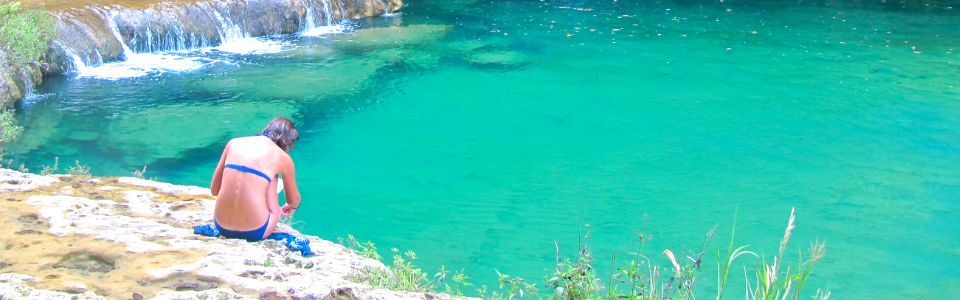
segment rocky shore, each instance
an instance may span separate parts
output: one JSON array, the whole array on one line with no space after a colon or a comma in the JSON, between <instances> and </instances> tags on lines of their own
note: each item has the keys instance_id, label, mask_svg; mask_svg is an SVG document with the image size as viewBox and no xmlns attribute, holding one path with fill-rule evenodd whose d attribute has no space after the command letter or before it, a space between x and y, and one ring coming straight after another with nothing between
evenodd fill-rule
<instances>
[{"instance_id":1,"label":"rocky shore","mask_svg":"<svg viewBox=\"0 0 960 300\"><path fill-rule=\"evenodd\" d=\"M365 258L338 244L307 235L316 256L304 257L273 241L250 243L246 241L205 237L193 234L191 227L211 222L215 200L206 188L174 185L128 177L110 178L64 175L44 176L0 168L0 299L451 299L448 295L387 291L349 280L366 268L386 268L381 262ZM281 230L300 234L284 225Z\"/></svg>"}]
</instances>

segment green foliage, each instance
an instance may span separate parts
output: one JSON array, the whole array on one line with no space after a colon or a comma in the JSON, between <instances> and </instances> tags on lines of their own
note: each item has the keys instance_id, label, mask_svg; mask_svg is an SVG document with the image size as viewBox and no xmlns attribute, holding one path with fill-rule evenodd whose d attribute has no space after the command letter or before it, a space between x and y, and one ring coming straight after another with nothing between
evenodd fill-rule
<instances>
[{"instance_id":1,"label":"green foliage","mask_svg":"<svg viewBox=\"0 0 960 300\"><path fill-rule=\"evenodd\" d=\"M626 299L639 300L694 299L703 258L716 231L712 230L707 233L698 250L679 258L669 249L662 252L670 263L667 267L658 265L643 253L643 244L651 239L649 235L640 234L637 250L626 265L618 265L615 256L611 263L616 269L606 278L601 277L594 268L594 257L588 243L590 238L589 233L581 240L576 258L561 257L557 243L556 267L545 279L545 287L553 293L546 297L559 300L601 299L614 300ZM825 244L818 242L812 244L805 259L801 256L796 266L784 268L784 256L794 225L796 211L792 211L777 255L769 263L748 249L747 245L735 247L735 225L732 231L725 257L721 257L718 249L717 276L718 289L716 299L723 299L727 281L733 264L741 258L750 257L761 258L760 264L754 273L753 283L746 283L746 300L800 299L801 291L806 281L812 273L815 264L825 256ZM352 279L377 287L404 291L427 292L442 292L455 295L462 295L464 289L472 286L462 270L453 274L452 280L447 280L448 273L444 267L430 281L422 270L414 265L417 256L410 250L402 254L398 249L392 249L393 255L392 265L388 269L370 268L364 270ZM493 291L482 285L477 292L483 299L520 299L538 293L537 287L520 278L498 272L498 289ZM360 243L353 236L349 236L346 245L366 257L379 259L374 243ZM829 292L817 290L813 298L822 300L831 298Z\"/></svg>"},{"instance_id":2,"label":"green foliage","mask_svg":"<svg viewBox=\"0 0 960 300\"><path fill-rule=\"evenodd\" d=\"M141 169L133 170L131 173L132 176L139 179L145 179L145 175L147 170L147 166L146 165Z\"/></svg>"},{"instance_id":3,"label":"green foliage","mask_svg":"<svg viewBox=\"0 0 960 300\"><path fill-rule=\"evenodd\" d=\"M391 249L393 254L392 263L388 270L374 267L368 267L354 277L358 281L367 283L374 287L400 291L426 292L433 291L433 287L426 274L419 268L414 265L416 258L416 254L412 251L407 251L401 254L400 249L395 248Z\"/></svg>"},{"instance_id":4,"label":"green foliage","mask_svg":"<svg viewBox=\"0 0 960 300\"><path fill-rule=\"evenodd\" d=\"M444 266L441 266L439 271L434 276L434 281L436 286L435 290L452 295L463 296L463 290L473 285L469 281L470 277L464 273L463 269L453 273L448 282L448 272Z\"/></svg>"},{"instance_id":5,"label":"green foliage","mask_svg":"<svg viewBox=\"0 0 960 300\"><path fill-rule=\"evenodd\" d=\"M463 295L463 290L473 285L469 281L469 277L462 270L455 272L451 276L445 267L441 266L440 270L434 275L434 279L430 280L425 272L414 264L417 258L416 254L412 251L401 252L398 248L392 248L392 264L385 269L376 267L369 267L364 269L358 274L354 274L351 279L369 284L374 287L400 291L427 292L442 292L454 295ZM360 243L352 234L345 240L341 239L340 242L363 257L377 260L381 258L374 243L368 242Z\"/></svg>"},{"instance_id":6,"label":"green foliage","mask_svg":"<svg viewBox=\"0 0 960 300\"><path fill-rule=\"evenodd\" d=\"M379 260L382 258L377 251L376 245L373 242L369 241L362 243L357 240L354 235L349 235L345 241L341 239L340 243L353 250L363 257L375 260Z\"/></svg>"},{"instance_id":7,"label":"green foliage","mask_svg":"<svg viewBox=\"0 0 960 300\"><path fill-rule=\"evenodd\" d=\"M586 242L590 237L588 232L583 242L581 242L576 261L572 261L568 258L561 258L558 244L556 244L557 248L557 264L553 274L546 277L546 286L553 291L553 295L554 299L574 300L575 299L585 299L598 294L604 289L604 285L602 281L597 275L593 268L593 256L588 244Z\"/></svg>"},{"instance_id":8,"label":"green foliage","mask_svg":"<svg viewBox=\"0 0 960 300\"><path fill-rule=\"evenodd\" d=\"M263 266L266 267L275 267L276 265L276 263L269 257L268 256L264 262L263 261Z\"/></svg>"},{"instance_id":9,"label":"green foliage","mask_svg":"<svg viewBox=\"0 0 960 300\"><path fill-rule=\"evenodd\" d=\"M78 161L80 160L76 160L74 165L69 167L67 171L67 173L71 175L82 176L87 176L91 175L89 166L83 165Z\"/></svg>"},{"instance_id":10,"label":"green foliage","mask_svg":"<svg viewBox=\"0 0 960 300\"><path fill-rule=\"evenodd\" d=\"M54 157L54 161L52 166L43 165L40 174L43 175L50 175L54 174L59 171L59 157Z\"/></svg>"},{"instance_id":11,"label":"green foliage","mask_svg":"<svg viewBox=\"0 0 960 300\"><path fill-rule=\"evenodd\" d=\"M8 110L4 110L0 109L0 158L2 158L3 152L3 147L7 142L11 141L17 137L22 131L22 127L18 125L13 115L12 111Z\"/></svg>"},{"instance_id":12,"label":"green foliage","mask_svg":"<svg viewBox=\"0 0 960 300\"><path fill-rule=\"evenodd\" d=\"M32 62L40 60L46 52L49 41L53 38L54 32L53 19L45 12L29 9L22 9L19 2L0 3L0 45L8 49L12 62L19 66L25 66Z\"/></svg>"}]
</instances>

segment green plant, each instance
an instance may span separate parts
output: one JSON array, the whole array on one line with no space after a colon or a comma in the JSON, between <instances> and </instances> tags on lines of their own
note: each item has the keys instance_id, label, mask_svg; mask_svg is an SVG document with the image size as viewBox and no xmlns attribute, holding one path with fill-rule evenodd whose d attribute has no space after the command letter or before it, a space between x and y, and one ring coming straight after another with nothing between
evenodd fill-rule
<instances>
[{"instance_id":1,"label":"green plant","mask_svg":"<svg viewBox=\"0 0 960 300\"><path fill-rule=\"evenodd\" d=\"M18 125L15 119L11 110L0 109L0 159L3 155L3 146L7 143L15 139L22 131L22 127Z\"/></svg>"},{"instance_id":2,"label":"green plant","mask_svg":"<svg viewBox=\"0 0 960 300\"><path fill-rule=\"evenodd\" d=\"M361 243L352 235L348 235L346 240L341 239L340 243L359 254L363 257L380 261L381 257L377 251L376 245L371 241Z\"/></svg>"},{"instance_id":3,"label":"green plant","mask_svg":"<svg viewBox=\"0 0 960 300\"><path fill-rule=\"evenodd\" d=\"M534 285L528 283L521 277L512 277L509 275L496 271L498 278L499 287L502 291L506 287L504 294L495 293L491 296L498 299L501 298L511 300L515 298L522 298L530 294L537 294L538 291Z\"/></svg>"},{"instance_id":4,"label":"green plant","mask_svg":"<svg viewBox=\"0 0 960 300\"><path fill-rule=\"evenodd\" d=\"M67 173L71 175L82 176L87 176L91 175L89 166L83 165L78 161L80 160L75 160L75 165L69 167L67 171Z\"/></svg>"},{"instance_id":5,"label":"green plant","mask_svg":"<svg viewBox=\"0 0 960 300\"><path fill-rule=\"evenodd\" d=\"M363 282L367 283L374 287L383 288L400 291L426 292L434 290L426 274L419 268L414 265L416 258L416 254L412 251L408 251L401 253L398 248L391 249L393 256L392 264L387 271L381 268L370 267L366 268L351 278Z\"/></svg>"},{"instance_id":6,"label":"green plant","mask_svg":"<svg viewBox=\"0 0 960 300\"><path fill-rule=\"evenodd\" d=\"M788 268L782 272L782 267L784 263L784 255L795 225L795 209L792 209L789 220L779 247L777 256L769 263L764 259L762 264L755 272L754 285L747 284L747 298L768 300L773 299L799 299L802 286L812 272L815 264L825 256L825 243L815 241L809 249L810 257L804 261L801 253L799 266L795 269ZM818 292L817 296L829 298L829 293L823 294Z\"/></svg>"},{"instance_id":7,"label":"green plant","mask_svg":"<svg viewBox=\"0 0 960 300\"><path fill-rule=\"evenodd\" d=\"M730 268L736 260L743 256L748 256L759 257L754 252L746 250L749 246L745 244L734 249L734 245L736 233L736 221L739 210L739 204L734 212L733 226L731 228L731 235L725 258L722 260L718 249L717 258L718 277L717 282L717 300L722 299L730 272Z\"/></svg>"},{"instance_id":8,"label":"green plant","mask_svg":"<svg viewBox=\"0 0 960 300\"><path fill-rule=\"evenodd\" d=\"M19 2L0 3L0 45L8 49L11 61L18 66L22 67L39 60L45 55L49 42L55 33L53 23L53 18L43 11L22 8Z\"/></svg>"},{"instance_id":9,"label":"green plant","mask_svg":"<svg viewBox=\"0 0 960 300\"><path fill-rule=\"evenodd\" d=\"M557 263L554 273L546 278L546 286L553 291L553 298L566 300L583 299L600 294L600 291L604 290L604 285L601 279L597 275L593 267L593 256L588 244L590 236L588 232L580 243L579 248L578 255L575 261L560 257L559 244L555 242L556 250L556 259Z\"/></svg>"},{"instance_id":10,"label":"green plant","mask_svg":"<svg viewBox=\"0 0 960 300\"><path fill-rule=\"evenodd\" d=\"M645 243L651 239L650 235L640 233L638 246L629 263L618 267L616 257L611 258L612 271L605 282L594 269L594 257L588 242L590 238L589 231L579 243L579 251L574 259L561 257L557 242L556 266L550 275L545 277L545 286L553 292L549 298L567 300L582 299L637 300L695 299L696 284L706 250L714 237L715 229L705 235L699 250L679 258L672 250L667 249L662 252L671 264L665 267L653 263L642 251ZM795 210L792 210L778 253L770 264L761 258L761 263L754 275L754 284L746 283L746 300L800 299L801 292L814 267L826 254L824 243L817 241L810 246L806 260L801 254L797 267L783 269L784 257L796 219ZM453 274L452 280L447 281L448 272L444 266L435 274L433 281L428 280L422 270L414 265L417 256L410 250L402 254L398 249L393 249L393 262L388 268L368 268L351 278L378 287L396 290L423 292L436 291L461 296L464 288L470 287L469 278L462 270ZM497 271L498 289L492 291L484 284L476 291L483 299L519 299L539 292L537 288L520 277L514 277ZM717 300L722 299L733 263L743 257L760 257L755 253L747 250L747 245L735 247L736 210L730 240L725 256L721 257L718 248L717 255ZM371 258L380 258L372 242L360 243L351 235L346 241L340 241L358 253ZM830 298L830 292L818 289L812 298L823 300Z\"/></svg>"},{"instance_id":11,"label":"green plant","mask_svg":"<svg viewBox=\"0 0 960 300\"><path fill-rule=\"evenodd\" d=\"M40 174L43 175L51 175L56 173L59 169L59 157L54 157L54 162L52 166L43 165Z\"/></svg>"},{"instance_id":12,"label":"green plant","mask_svg":"<svg viewBox=\"0 0 960 300\"><path fill-rule=\"evenodd\" d=\"M145 179L145 175L147 170L147 166L146 165L141 169L133 170L131 173L133 177L140 179Z\"/></svg>"},{"instance_id":13,"label":"green plant","mask_svg":"<svg viewBox=\"0 0 960 300\"><path fill-rule=\"evenodd\" d=\"M444 266L441 266L439 271L434 276L435 290L452 295L462 296L464 295L463 290L473 285L469 281L470 277L464 273L463 269L453 273L449 281L447 280L448 272Z\"/></svg>"},{"instance_id":14,"label":"green plant","mask_svg":"<svg viewBox=\"0 0 960 300\"><path fill-rule=\"evenodd\" d=\"M272 267L276 266L275 262L269 257L267 257L263 264L264 267Z\"/></svg>"}]
</instances>

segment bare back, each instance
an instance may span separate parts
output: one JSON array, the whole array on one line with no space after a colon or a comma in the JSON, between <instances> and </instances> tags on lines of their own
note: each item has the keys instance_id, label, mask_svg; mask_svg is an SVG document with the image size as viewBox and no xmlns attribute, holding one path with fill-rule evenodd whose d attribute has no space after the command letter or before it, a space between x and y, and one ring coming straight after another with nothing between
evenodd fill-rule
<instances>
[{"instance_id":1,"label":"bare back","mask_svg":"<svg viewBox=\"0 0 960 300\"><path fill-rule=\"evenodd\" d=\"M272 233L280 216L280 209L277 197L277 175L284 172L285 181L293 181L292 162L288 154L275 145L270 139L262 136L234 138L227 145L215 172L210 190L217 196L214 218L220 225L231 230L246 231L257 229L263 226L270 219L265 235ZM243 166L259 171L271 179L269 181L257 174L224 167L228 164ZM299 203L299 194L296 190L295 183L286 183L289 201L290 185L293 184L295 195Z\"/></svg>"}]
</instances>

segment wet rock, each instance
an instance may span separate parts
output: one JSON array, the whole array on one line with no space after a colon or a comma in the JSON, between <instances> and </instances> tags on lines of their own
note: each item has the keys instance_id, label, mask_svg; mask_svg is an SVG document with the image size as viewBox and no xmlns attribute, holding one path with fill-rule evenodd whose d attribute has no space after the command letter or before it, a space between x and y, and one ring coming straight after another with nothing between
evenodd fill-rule
<instances>
[{"instance_id":1,"label":"wet rock","mask_svg":"<svg viewBox=\"0 0 960 300\"><path fill-rule=\"evenodd\" d=\"M143 300L144 298L141 294L137 293L133 293L131 296L131 300Z\"/></svg>"},{"instance_id":2,"label":"wet rock","mask_svg":"<svg viewBox=\"0 0 960 300\"><path fill-rule=\"evenodd\" d=\"M342 35L338 36L334 45L339 49L357 52L369 51L371 49L393 48L400 47L423 46L433 44L437 42L444 37L451 31L452 27L448 25L437 25L419 24L417 25L369 28L363 29L352 34Z\"/></svg>"},{"instance_id":3,"label":"wet rock","mask_svg":"<svg viewBox=\"0 0 960 300\"><path fill-rule=\"evenodd\" d=\"M70 269L88 273L92 272L97 273L104 273L112 271L115 267L112 261L92 253L84 252L75 252L67 255L59 262L52 267L57 268Z\"/></svg>"},{"instance_id":4,"label":"wet rock","mask_svg":"<svg viewBox=\"0 0 960 300\"><path fill-rule=\"evenodd\" d=\"M527 55L517 51L507 50L493 50L491 51L482 51L471 54L467 57L467 61L477 66L486 67L519 67L529 63L529 58Z\"/></svg>"}]
</instances>

